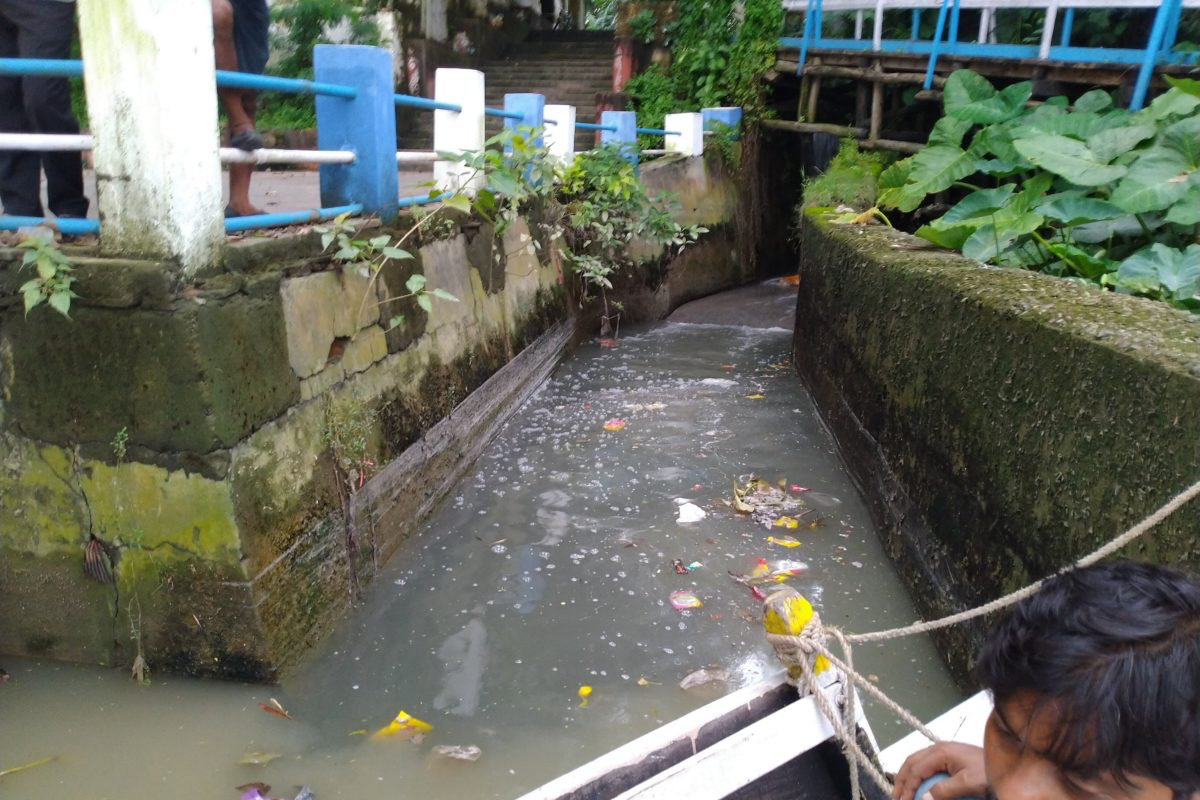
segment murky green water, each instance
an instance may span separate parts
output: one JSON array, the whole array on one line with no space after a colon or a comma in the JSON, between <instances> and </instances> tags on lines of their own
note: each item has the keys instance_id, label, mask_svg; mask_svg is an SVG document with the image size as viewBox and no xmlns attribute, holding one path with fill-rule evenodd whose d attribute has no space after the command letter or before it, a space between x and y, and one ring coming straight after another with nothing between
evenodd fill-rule
<instances>
[{"instance_id":1,"label":"murky green water","mask_svg":"<svg viewBox=\"0 0 1200 800\"><path fill-rule=\"evenodd\" d=\"M804 560L811 569L792 583L814 601L826 621L860 631L912 621L916 614L878 543L866 513L788 360L789 332L668 323L627 333L615 349L586 345L509 424L475 469L420 533L401 549L341 630L282 688L247 687L156 676L150 688L137 688L121 672L8 660L12 680L0 686L0 768L55 754L54 763L0 780L0 798L211 800L237 797L232 786L260 779L288 798L307 783L319 798L509 798L713 698L713 691L682 691L676 683L697 667L716 663L729 670L733 689L776 669L759 629L745 619L758 605L726 572L750 572L757 558ZM922 717L930 717L960 699L928 640L916 639L856 650L856 663ZM809 504L830 516L823 528L791 531L804 544L790 550L767 544L769 532L722 505L736 478L751 473L805 487ZM422 744L372 740L353 732L379 728L401 709L435 726ZM476 763L451 762L430 752L438 744L477 745L484 753ZM677 499L690 500L709 513L699 523L676 522ZM704 601L702 609L675 610L668 595L686 588ZM295 721L272 718L255 707L273 696L289 709ZM871 717L883 744L903 733L883 713ZM237 764L246 751L278 753L281 757L262 768ZM675 558L704 565L682 576L670 567ZM594 688L588 707L580 708L576 690L586 684ZM604 422L625 419L624 431L605 432Z\"/></svg>"}]
</instances>

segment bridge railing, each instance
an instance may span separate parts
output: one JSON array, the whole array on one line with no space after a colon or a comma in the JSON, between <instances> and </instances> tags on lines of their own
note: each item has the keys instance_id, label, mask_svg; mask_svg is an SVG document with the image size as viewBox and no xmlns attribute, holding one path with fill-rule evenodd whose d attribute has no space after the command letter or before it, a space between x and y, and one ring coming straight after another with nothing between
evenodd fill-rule
<instances>
[{"instance_id":1,"label":"bridge railing","mask_svg":"<svg viewBox=\"0 0 1200 800\"><path fill-rule=\"evenodd\" d=\"M781 46L800 50L798 71L802 73L810 50L859 51L865 53L906 53L928 55L924 88L931 88L938 58L958 56L1064 62L1085 65L1126 65L1139 67L1129 107L1136 110L1144 104L1153 72L1158 65L1190 65L1200 63L1200 52L1175 48L1182 9L1200 9L1200 0L1001 0L784 0L784 9L805 14L801 37L782 37ZM1145 9L1154 11L1154 21L1144 47L1122 48L1080 46L1072 44L1075 11L1091 9ZM1039 44L1010 44L995 41L996 14L1002 10L1044 10L1043 25ZM825 13L852 13L854 17L854 38L826 37L823 26ZM909 11L911 19L908 39L884 38L884 13ZM974 41L960 41L960 16L962 10L979 10L979 22ZM924 40L919 37L922 12L937 12L933 39ZM864 36L866 13L873 15L870 39Z\"/></svg>"},{"instance_id":2,"label":"bridge railing","mask_svg":"<svg viewBox=\"0 0 1200 800\"><path fill-rule=\"evenodd\" d=\"M485 178L438 154L478 152L485 147L484 118L498 116L509 130L524 126L543 132L550 154L564 161L575 157L575 130L598 130L602 142L617 142L636 163L638 133L664 136L665 146L660 152L695 156L703 153L705 127L718 122L736 127L741 110L725 108L669 115L664 129L637 129L634 111L605 111L596 122L577 121L574 106L546 104L543 95L527 93L506 94L503 108L487 108L484 103L485 76L479 70L437 69L434 98L394 93L391 53L380 48L357 45L318 45L314 51L314 81L213 70L215 86L261 91L268 90L312 95L315 101L317 149L308 150L215 148L214 171L221 163L280 164L317 164L320 171L320 207L308 210L224 218L224 233L328 219L341 214L373 214L389 220L402 208L435 202L447 192L474 192ZM68 234L100 233L102 247L123 252L126 242L110 235L115 219L136 212L123 197L105 204L105 191L125 188L104 183L112 173L101 164L100 131L95 134L0 133L0 149L35 151L69 150L94 151L103 220L0 216L0 231L43 224ZM434 113L433 147L429 150L397 150L394 107L403 106ZM83 60L0 59L0 75L84 76ZM435 189L422 195L399 197L398 164L413 162L432 163ZM150 170L171 170L169 146L166 153L140 151L137 166ZM110 88L89 79L85 85L89 100ZM174 213L171 220L185 226L189 221ZM203 158L204 153L188 152L185 157ZM132 125L147 118L143 115L126 123ZM139 252L138 243L129 239L133 252ZM167 127L171 121L154 119ZM215 124L215 88L212 117Z\"/></svg>"}]
</instances>

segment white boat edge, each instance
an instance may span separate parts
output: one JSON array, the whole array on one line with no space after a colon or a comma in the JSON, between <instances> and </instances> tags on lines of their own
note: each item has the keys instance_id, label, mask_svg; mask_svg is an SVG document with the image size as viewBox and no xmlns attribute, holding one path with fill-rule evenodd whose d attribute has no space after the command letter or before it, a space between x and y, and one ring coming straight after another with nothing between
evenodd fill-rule
<instances>
[{"instance_id":1,"label":"white boat edge","mask_svg":"<svg viewBox=\"0 0 1200 800\"><path fill-rule=\"evenodd\" d=\"M982 746L985 725L993 706L991 694L982 690L926 724L930 731L944 741L950 741ZM880 763L885 771L891 773L898 771L908 756L928 746L929 742L921 733L914 731L883 750L879 754Z\"/></svg>"}]
</instances>

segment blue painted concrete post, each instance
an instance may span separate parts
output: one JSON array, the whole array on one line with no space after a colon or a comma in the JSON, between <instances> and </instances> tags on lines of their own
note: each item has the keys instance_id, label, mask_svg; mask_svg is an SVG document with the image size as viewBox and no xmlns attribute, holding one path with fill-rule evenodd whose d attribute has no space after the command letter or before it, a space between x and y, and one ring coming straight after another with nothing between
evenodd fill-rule
<instances>
[{"instance_id":1,"label":"blue painted concrete post","mask_svg":"<svg viewBox=\"0 0 1200 800\"><path fill-rule=\"evenodd\" d=\"M1065 48L1069 46L1072 32L1075 11L1074 7L1068 7L1065 11L1062 23L1060 46Z\"/></svg>"},{"instance_id":2,"label":"blue painted concrete post","mask_svg":"<svg viewBox=\"0 0 1200 800\"><path fill-rule=\"evenodd\" d=\"M636 113L629 111L603 111L601 115L601 125L614 127L615 130L601 130L601 144L616 143L627 160L636 166L638 162L638 155L636 145Z\"/></svg>"},{"instance_id":3,"label":"blue painted concrete post","mask_svg":"<svg viewBox=\"0 0 1200 800\"><path fill-rule=\"evenodd\" d=\"M356 88L357 96L353 99L325 96L315 97L318 148L324 150L353 150L357 156L352 164L321 164L320 169L321 206L330 207L361 203L365 214L377 214L385 220L392 220L398 212L398 182L396 162L395 104L391 53L381 48L362 45L321 45L314 47L314 77L316 81L350 85Z\"/></svg>"},{"instance_id":4,"label":"blue painted concrete post","mask_svg":"<svg viewBox=\"0 0 1200 800\"><path fill-rule=\"evenodd\" d=\"M951 0L943 0L940 6L926 71L923 88L927 90L932 88L932 82L942 39L944 33L947 15Z\"/></svg>"},{"instance_id":5,"label":"blue painted concrete post","mask_svg":"<svg viewBox=\"0 0 1200 800\"><path fill-rule=\"evenodd\" d=\"M535 146L541 146L543 139L540 129L544 127L545 95L534 93L510 93L504 95L504 111L520 114L520 119L506 117L503 124L506 131L515 131L521 127L528 127L540 130L533 142ZM511 144L505 143L505 154L511 154L512 150Z\"/></svg>"},{"instance_id":6,"label":"blue painted concrete post","mask_svg":"<svg viewBox=\"0 0 1200 800\"><path fill-rule=\"evenodd\" d=\"M740 139L740 123L742 119L742 109L738 107L713 107L701 109L701 113L703 124L703 128L706 132L715 130L718 124L731 130L733 140Z\"/></svg>"}]
</instances>

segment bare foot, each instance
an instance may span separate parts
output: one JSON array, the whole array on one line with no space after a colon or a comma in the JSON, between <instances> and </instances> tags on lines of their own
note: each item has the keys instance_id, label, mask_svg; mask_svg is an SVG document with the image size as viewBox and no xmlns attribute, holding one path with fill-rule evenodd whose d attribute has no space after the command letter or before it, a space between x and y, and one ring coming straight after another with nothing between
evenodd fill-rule
<instances>
[{"instance_id":1,"label":"bare foot","mask_svg":"<svg viewBox=\"0 0 1200 800\"><path fill-rule=\"evenodd\" d=\"M227 207L237 216L243 216L260 215L265 213L264 211L255 207L247 201L245 202L233 202L231 201Z\"/></svg>"}]
</instances>

